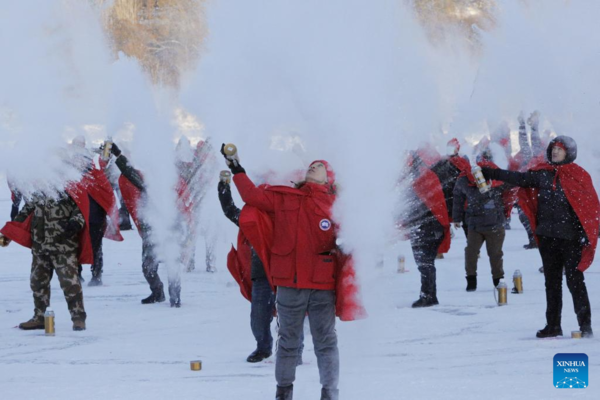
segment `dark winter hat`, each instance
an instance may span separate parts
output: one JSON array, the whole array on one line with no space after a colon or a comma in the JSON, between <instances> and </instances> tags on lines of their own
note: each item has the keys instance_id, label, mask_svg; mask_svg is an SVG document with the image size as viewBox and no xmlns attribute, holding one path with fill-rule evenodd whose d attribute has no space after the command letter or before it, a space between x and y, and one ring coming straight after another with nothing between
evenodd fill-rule
<instances>
[{"instance_id":1,"label":"dark winter hat","mask_svg":"<svg viewBox=\"0 0 600 400\"><path fill-rule=\"evenodd\" d=\"M577 156L577 145L574 139L568 136L560 135L555 138L549 143L546 154L548 162L552 163L552 151L553 147L557 146L562 148L566 151L566 155L565 160L559 163L553 163L556 164L568 164L574 162Z\"/></svg>"}]
</instances>

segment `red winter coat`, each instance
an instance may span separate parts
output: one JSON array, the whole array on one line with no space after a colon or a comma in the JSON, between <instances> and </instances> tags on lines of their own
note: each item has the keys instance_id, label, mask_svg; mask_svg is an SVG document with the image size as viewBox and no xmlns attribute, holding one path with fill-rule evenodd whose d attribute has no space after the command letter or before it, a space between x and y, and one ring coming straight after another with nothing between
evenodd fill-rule
<instances>
[{"instance_id":1,"label":"red winter coat","mask_svg":"<svg viewBox=\"0 0 600 400\"><path fill-rule=\"evenodd\" d=\"M331 208L336 197L329 192L329 186L307 183L299 189L280 186L273 186L265 188L257 188L244 172L234 175L234 181L244 202L270 214L273 221L273 241L269 265L271 278L273 285L303 289L335 290L338 259L330 253L336 248L336 230L331 218Z\"/></svg>"}]
</instances>

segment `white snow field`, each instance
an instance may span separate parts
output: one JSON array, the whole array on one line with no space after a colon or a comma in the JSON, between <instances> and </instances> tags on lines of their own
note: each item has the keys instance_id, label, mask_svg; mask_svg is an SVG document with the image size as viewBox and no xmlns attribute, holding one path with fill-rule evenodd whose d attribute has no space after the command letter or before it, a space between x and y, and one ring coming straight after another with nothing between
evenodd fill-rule
<instances>
[{"instance_id":1,"label":"white snow field","mask_svg":"<svg viewBox=\"0 0 600 400\"><path fill-rule=\"evenodd\" d=\"M199 248L197 271L183 275L182 308L172 310L167 303L141 306L140 299L150 293L141 272L141 242L136 232L128 231L122 243L105 241L105 287L83 288L88 317L86 332L73 332L65 301L56 277L52 280L52 306L56 314L56 337L45 337L43 331L21 331L15 326L31 317L33 305L29 284L30 251L14 243L0 250L0 392L1 399L182 399L223 400L230 399L261 400L275 398L274 357L256 365L244 361L255 345L249 326L249 303L242 298L224 263L227 248L224 243L218 255L218 271L211 275L202 268L203 253ZM339 343L341 358L341 398L345 400L440 399L600 399L600 346L598 340L574 340L569 337L569 331L578 329L570 296L564 285L563 338L540 340L535 338L535 331L543 327L545 306L543 276L538 271L541 262L537 251L521 249L527 238L515 214L505 245L505 270L508 277L518 268L523 272L525 293L519 295L509 294L507 307L495 307L489 266L484 250L480 261L479 288L475 293L466 293L463 265L464 235L457 233L449 255L437 262L439 306L415 310L409 307L418 296L419 278L407 241L388 251L383 269L361 267L361 281L369 318L358 322L338 322ZM556 353L586 353L589 357L590 382L588 388L575 390L557 389L553 387L553 358ZM308 328L303 364L296 370L295 399L318 399L320 391L317 365ZM600 266L597 261L585 274L596 322L600 309ZM0 184L0 211L8 217L10 207L8 190ZM398 275L394 258L401 253L406 254L408 273ZM190 371L189 361L202 359L202 372ZM84 278L90 279L89 267L85 266ZM166 283L166 272L160 268L161 277ZM595 323L596 334L600 336L600 326Z\"/></svg>"}]
</instances>

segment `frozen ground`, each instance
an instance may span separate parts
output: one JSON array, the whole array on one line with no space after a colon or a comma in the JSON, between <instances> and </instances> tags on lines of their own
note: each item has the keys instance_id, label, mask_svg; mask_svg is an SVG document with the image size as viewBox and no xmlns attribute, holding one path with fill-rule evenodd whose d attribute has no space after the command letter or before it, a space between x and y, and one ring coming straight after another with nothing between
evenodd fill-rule
<instances>
[{"instance_id":1,"label":"frozen ground","mask_svg":"<svg viewBox=\"0 0 600 400\"><path fill-rule=\"evenodd\" d=\"M52 283L52 305L56 313L56 337L45 337L42 331L24 332L15 327L32 316L32 300L28 282L30 258L29 250L14 244L0 252L0 399L168 399L172 398L261 400L274 398L274 359L258 364L247 364L244 358L254 349L249 324L249 305L241 296L225 268L225 252L219 254L217 274L208 274L201 268L183 276L182 309L172 309L166 304L142 306L139 301L149 293L140 269L140 241L136 233L126 231L123 243L105 241L105 287L83 289L88 314L87 331L72 332L65 302L56 279ZM525 234L515 217L505 247L505 272L511 276L515 269L523 271L525 294L508 296L509 306L495 307L488 263L484 251L481 258L478 292L466 294L462 257L464 237L459 233L447 258L438 262L438 294L440 306L419 310L410 309L410 305L417 297L419 280L407 242L387 251L384 269L362 268L363 287L370 318L363 321L338 324L341 358L341 398L377 400L396 399L600 399L600 346L598 340L534 339L535 331L543 327L545 306L542 275L537 271L541 259L536 251L524 251ZM590 386L582 390L558 390L552 386L553 356L562 352L583 352L589 356ZM308 334L303 364L298 368L295 388L296 400L318 399L320 387L311 338ZM600 310L600 266L597 261L586 274L595 320ZM563 329L566 333L578 328L568 294L564 300ZM397 274L393 260L398 253L406 253L409 273ZM9 211L8 191L0 183L0 213L7 216ZM202 359L202 372L189 371L189 360ZM84 277L89 280L90 272L86 266ZM600 337L600 325L593 325ZM160 271L164 281L167 273Z\"/></svg>"}]
</instances>

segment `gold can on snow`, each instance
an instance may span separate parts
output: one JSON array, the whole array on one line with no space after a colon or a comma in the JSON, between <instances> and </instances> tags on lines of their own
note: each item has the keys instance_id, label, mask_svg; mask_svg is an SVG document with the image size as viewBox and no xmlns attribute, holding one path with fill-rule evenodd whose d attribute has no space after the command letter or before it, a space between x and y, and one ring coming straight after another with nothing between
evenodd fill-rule
<instances>
[{"instance_id":1,"label":"gold can on snow","mask_svg":"<svg viewBox=\"0 0 600 400\"><path fill-rule=\"evenodd\" d=\"M519 270L516 270L513 276L513 280L514 286L513 293L517 293L519 294L523 293L523 286L522 275Z\"/></svg>"},{"instance_id":2,"label":"gold can on snow","mask_svg":"<svg viewBox=\"0 0 600 400\"><path fill-rule=\"evenodd\" d=\"M200 360L195 360L190 362L190 369L193 371L200 371L202 368L202 361Z\"/></svg>"},{"instance_id":3,"label":"gold can on snow","mask_svg":"<svg viewBox=\"0 0 600 400\"><path fill-rule=\"evenodd\" d=\"M496 288L497 296L497 304L498 306L502 306L507 305L507 285L503 282L505 281L501 280Z\"/></svg>"},{"instance_id":4,"label":"gold can on snow","mask_svg":"<svg viewBox=\"0 0 600 400\"><path fill-rule=\"evenodd\" d=\"M48 308L45 313L44 315L44 319L45 335L48 336L55 336L55 317L54 313L52 309Z\"/></svg>"},{"instance_id":5,"label":"gold can on snow","mask_svg":"<svg viewBox=\"0 0 600 400\"><path fill-rule=\"evenodd\" d=\"M582 332L580 331L572 331L571 333L571 337L574 339L581 339L582 337Z\"/></svg>"}]
</instances>

